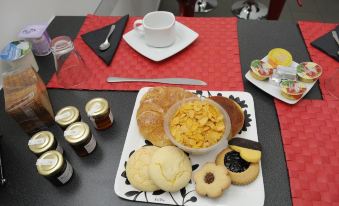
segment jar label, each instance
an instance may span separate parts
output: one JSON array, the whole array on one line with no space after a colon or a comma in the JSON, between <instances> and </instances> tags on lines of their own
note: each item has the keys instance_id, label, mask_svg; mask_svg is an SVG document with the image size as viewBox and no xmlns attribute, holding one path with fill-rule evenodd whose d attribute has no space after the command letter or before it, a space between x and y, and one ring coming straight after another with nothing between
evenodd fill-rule
<instances>
[{"instance_id":1,"label":"jar label","mask_svg":"<svg viewBox=\"0 0 339 206\"><path fill-rule=\"evenodd\" d=\"M114 121L113 116L113 115L111 111L110 112L109 117L111 122L113 123L113 119Z\"/></svg>"},{"instance_id":2,"label":"jar label","mask_svg":"<svg viewBox=\"0 0 339 206\"><path fill-rule=\"evenodd\" d=\"M57 161L56 159L38 159L36 163L36 165L46 165L44 166L50 165L54 165L58 162Z\"/></svg>"},{"instance_id":3,"label":"jar label","mask_svg":"<svg viewBox=\"0 0 339 206\"><path fill-rule=\"evenodd\" d=\"M59 151L62 155L63 153L63 149L59 143L58 144L55 150Z\"/></svg>"},{"instance_id":4,"label":"jar label","mask_svg":"<svg viewBox=\"0 0 339 206\"><path fill-rule=\"evenodd\" d=\"M29 140L28 145L31 146L36 145L40 145L45 143L46 139L45 137L41 137L41 138Z\"/></svg>"},{"instance_id":5,"label":"jar label","mask_svg":"<svg viewBox=\"0 0 339 206\"><path fill-rule=\"evenodd\" d=\"M71 116L71 112L67 111L68 112L65 112L56 116L55 117L56 122L57 121L62 120L66 118L69 118Z\"/></svg>"},{"instance_id":6,"label":"jar label","mask_svg":"<svg viewBox=\"0 0 339 206\"><path fill-rule=\"evenodd\" d=\"M73 168L72 167L68 161L66 161L66 165L67 163L65 171L57 178L62 184L64 184L69 181L72 176L73 172Z\"/></svg>"},{"instance_id":7,"label":"jar label","mask_svg":"<svg viewBox=\"0 0 339 206\"><path fill-rule=\"evenodd\" d=\"M91 138L91 139L88 144L84 146L84 147L88 153L90 153L95 149L96 145L96 141L94 137L93 138L93 134Z\"/></svg>"}]
</instances>

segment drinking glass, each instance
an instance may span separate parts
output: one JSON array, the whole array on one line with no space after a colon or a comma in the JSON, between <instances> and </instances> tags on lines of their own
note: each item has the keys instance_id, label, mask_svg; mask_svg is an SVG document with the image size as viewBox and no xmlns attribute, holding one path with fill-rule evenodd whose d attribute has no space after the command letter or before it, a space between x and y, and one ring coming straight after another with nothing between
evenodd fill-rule
<instances>
[{"instance_id":1,"label":"drinking glass","mask_svg":"<svg viewBox=\"0 0 339 206\"><path fill-rule=\"evenodd\" d=\"M84 63L83 60L75 48L73 43L69 36L60 36L53 39L51 48L53 53L57 78L59 84L68 87L72 87L77 86L89 79L90 75L90 71Z\"/></svg>"},{"instance_id":2,"label":"drinking glass","mask_svg":"<svg viewBox=\"0 0 339 206\"><path fill-rule=\"evenodd\" d=\"M325 87L326 89L330 94L331 95L337 99L339 99L339 68L336 68L333 74L325 80Z\"/></svg>"}]
</instances>

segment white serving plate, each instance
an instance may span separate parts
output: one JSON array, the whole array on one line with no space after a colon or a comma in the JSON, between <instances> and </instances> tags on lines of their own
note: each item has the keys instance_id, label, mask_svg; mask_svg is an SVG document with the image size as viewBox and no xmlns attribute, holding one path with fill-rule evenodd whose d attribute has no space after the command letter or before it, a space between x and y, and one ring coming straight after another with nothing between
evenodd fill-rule
<instances>
[{"instance_id":1,"label":"white serving plate","mask_svg":"<svg viewBox=\"0 0 339 206\"><path fill-rule=\"evenodd\" d=\"M263 206L265 197L263 178L260 163L260 171L256 180L248 185L242 186L237 186L231 185L220 198L214 199L199 196L195 191L195 185L194 180L189 184L178 192L174 193L164 192L141 192L126 183L125 172L125 163L128 159L131 152L145 145L145 140L139 132L136 119L136 113L143 95L147 92L149 88L144 88L139 91L136 101L122 154L115 180L114 190L117 195L122 198L133 201L156 203L160 204L181 205L204 206L243 206L247 205L256 206ZM222 94L222 96L229 97L233 94L234 99L239 102L243 109L246 117L245 123L246 126L241 133L236 136L252 140L258 141L257 131L253 98L249 93L236 91L210 91L209 93L212 95ZM227 140L224 140L224 146L220 145L217 149L207 154L201 155L189 155L192 163L193 172L197 171L201 166L207 162L214 162L216 155L227 146ZM208 96L208 92L204 91L202 96Z\"/></svg>"},{"instance_id":2,"label":"white serving plate","mask_svg":"<svg viewBox=\"0 0 339 206\"><path fill-rule=\"evenodd\" d=\"M171 45L163 48L159 48L148 46L145 42L144 36L139 33L133 29L127 33L123 35L123 39L135 50L139 53L148 58L154 61L160 61L172 56L185 48L198 38L199 35L188 27L177 21L175 23L176 34L176 38L175 42Z\"/></svg>"},{"instance_id":3,"label":"white serving plate","mask_svg":"<svg viewBox=\"0 0 339 206\"><path fill-rule=\"evenodd\" d=\"M268 82L268 80L261 81L256 79L250 74L250 70L245 74L246 79L259 88L272 96L280 100L289 104L295 104L299 101L309 92L316 82L308 83L301 82L305 85L306 89L306 90L300 99L296 100L292 100L288 99L282 95L281 96L281 92L280 87L273 85ZM299 65L299 64L293 61L291 66L295 68ZM267 62L267 56L265 56L262 60L262 61Z\"/></svg>"}]
</instances>

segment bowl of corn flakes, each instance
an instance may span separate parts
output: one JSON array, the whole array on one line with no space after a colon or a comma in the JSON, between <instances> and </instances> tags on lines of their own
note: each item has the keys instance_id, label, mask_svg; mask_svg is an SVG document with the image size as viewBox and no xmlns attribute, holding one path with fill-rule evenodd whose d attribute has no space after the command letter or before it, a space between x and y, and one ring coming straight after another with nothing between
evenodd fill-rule
<instances>
[{"instance_id":1,"label":"bowl of corn flakes","mask_svg":"<svg viewBox=\"0 0 339 206\"><path fill-rule=\"evenodd\" d=\"M184 151L194 154L204 154L214 149L223 142L226 144L225 140L230 135L231 129L231 122L228 113L218 104L212 100L201 97L200 98L194 97L182 100L170 107L165 116L164 121L164 129L167 136L171 141L171 142Z\"/></svg>"}]
</instances>

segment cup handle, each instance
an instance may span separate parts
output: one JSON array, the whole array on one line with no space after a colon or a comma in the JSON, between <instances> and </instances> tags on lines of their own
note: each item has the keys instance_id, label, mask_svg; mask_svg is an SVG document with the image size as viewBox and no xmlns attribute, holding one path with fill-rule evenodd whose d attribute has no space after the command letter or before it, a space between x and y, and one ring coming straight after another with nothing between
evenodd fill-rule
<instances>
[{"instance_id":1,"label":"cup handle","mask_svg":"<svg viewBox=\"0 0 339 206\"><path fill-rule=\"evenodd\" d=\"M144 35L145 32L143 26L138 26L143 24L143 20L139 19L140 20L136 20L133 25L135 32L136 30L139 34Z\"/></svg>"}]
</instances>

